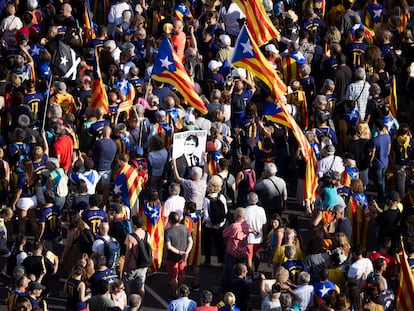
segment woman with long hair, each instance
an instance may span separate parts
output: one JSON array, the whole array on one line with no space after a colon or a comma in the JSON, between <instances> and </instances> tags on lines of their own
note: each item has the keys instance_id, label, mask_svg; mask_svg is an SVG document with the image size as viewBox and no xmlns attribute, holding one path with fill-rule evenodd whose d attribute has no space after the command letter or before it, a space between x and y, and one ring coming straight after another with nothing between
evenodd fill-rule
<instances>
[{"instance_id":1,"label":"woman with long hair","mask_svg":"<svg viewBox=\"0 0 414 311\"><path fill-rule=\"evenodd\" d=\"M81 264L77 264L71 269L71 274L64 284L64 288L63 293L67 299L66 304L66 311L87 311L87 302L91 297L91 293L87 294L86 284L82 281L82 277L84 273L84 269Z\"/></svg>"},{"instance_id":2,"label":"woman with long hair","mask_svg":"<svg viewBox=\"0 0 414 311\"><path fill-rule=\"evenodd\" d=\"M81 258L81 252L79 244L76 241L83 230L87 228L87 225L83 222L81 218L77 212L73 212L70 216L69 225L69 229L67 233L65 246L61 256L60 260L66 269L67 271L71 271L72 268L79 258Z\"/></svg>"},{"instance_id":3,"label":"woman with long hair","mask_svg":"<svg viewBox=\"0 0 414 311\"><path fill-rule=\"evenodd\" d=\"M37 231L36 214L37 202L37 198L35 192L35 174L33 164L30 159L25 159L20 162L20 167L23 172L18 175L18 178L15 195L12 202L12 208L16 209L17 206L19 219L18 223L19 227L19 233L25 236L26 230L26 219L29 218L29 222L31 226L34 233L38 232Z\"/></svg>"}]
</instances>

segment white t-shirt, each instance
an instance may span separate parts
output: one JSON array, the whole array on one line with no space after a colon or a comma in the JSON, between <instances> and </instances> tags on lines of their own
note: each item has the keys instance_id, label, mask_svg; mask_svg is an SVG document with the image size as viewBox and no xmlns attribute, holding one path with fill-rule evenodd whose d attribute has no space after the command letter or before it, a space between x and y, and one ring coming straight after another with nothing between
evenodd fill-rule
<instances>
[{"instance_id":1,"label":"white t-shirt","mask_svg":"<svg viewBox=\"0 0 414 311\"><path fill-rule=\"evenodd\" d=\"M308 310L309 307L313 305L314 287L311 285L299 285L294 291L298 296L301 300L300 305L300 310L303 311Z\"/></svg>"},{"instance_id":2,"label":"white t-shirt","mask_svg":"<svg viewBox=\"0 0 414 311\"><path fill-rule=\"evenodd\" d=\"M270 300L269 296L266 296L263 300L261 306L261 311L281 311L281 305L279 299L272 301Z\"/></svg>"},{"instance_id":3,"label":"white t-shirt","mask_svg":"<svg viewBox=\"0 0 414 311\"><path fill-rule=\"evenodd\" d=\"M347 276L358 281L366 280L367 277L369 273L373 272L373 266L371 260L367 258L361 258L353 263L349 268Z\"/></svg>"},{"instance_id":4,"label":"white t-shirt","mask_svg":"<svg viewBox=\"0 0 414 311\"><path fill-rule=\"evenodd\" d=\"M257 235L250 233L248 236L248 244L259 244L262 242L263 236L263 225L267 223L266 213L262 207L255 205L250 205L245 208L245 213L246 211L245 218L246 222L249 224L250 228L259 232L259 234Z\"/></svg>"},{"instance_id":5,"label":"white t-shirt","mask_svg":"<svg viewBox=\"0 0 414 311\"><path fill-rule=\"evenodd\" d=\"M238 18L239 19L245 18L245 16L236 3L232 3L231 4L228 9L227 11L224 5L220 12L220 15L223 22L225 26L225 31L229 34L233 36L237 36L240 31L240 26L238 22Z\"/></svg>"},{"instance_id":6,"label":"white t-shirt","mask_svg":"<svg viewBox=\"0 0 414 311\"><path fill-rule=\"evenodd\" d=\"M181 221L183 214L184 207L186 202L183 196L175 195L174 196L170 196L165 202L164 207L164 217L168 218L171 212L176 212L179 216Z\"/></svg>"}]
</instances>

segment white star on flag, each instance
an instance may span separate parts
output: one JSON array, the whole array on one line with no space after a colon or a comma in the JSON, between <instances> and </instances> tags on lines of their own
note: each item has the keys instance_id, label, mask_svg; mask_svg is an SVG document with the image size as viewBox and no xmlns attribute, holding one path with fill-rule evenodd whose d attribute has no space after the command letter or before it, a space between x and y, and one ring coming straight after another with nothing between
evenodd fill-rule
<instances>
[{"instance_id":1,"label":"white star on flag","mask_svg":"<svg viewBox=\"0 0 414 311\"><path fill-rule=\"evenodd\" d=\"M253 55L253 51L249 38L245 43L241 43L241 44L243 48L243 52L242 52L243 54L247 53L251 55Z\"/></svg>"},{"instance_id":2,"label":"white star on flag","mask_svg":"<svg viewBox=\"0 0 414 311\"><path fill-rule=\"evenodd\" d=\"M128 83L126 79L125 79L121 81L120 88L123 89L125 88L126 90L128 86L127 83Z\"/></svg>"},{"instance_id":3,"label":"white star on flag","mask_svg":"<svg viewBox=\"0 0 414 311\"><path fill-rule=\"evenodd\" d=\"M155 208L151 214L151 218L157 218L158 216L158 212Z\"/></svg>"},{"instance_id":4,"label":"white star on flag","mask_svg":"<svg viewBox=\"0 0 414 311\"><path fill-rule=\"evenodd\" d=\"M355 24L352 28L354 33L357 29L359 29L361 24Z\"/></svg>"},{"instance_id":5,"label":"white star on flag","mask_svg":"<svg viewBox=\"0 0 414 311\"><path fill-rule=\"evenodd\" d=\"M67 60L66 56L62 56L64 57L61 57L61 61L60 64L66 66L68 62L68 58Z\"/></svg>"},{"instance_id":6,"label":"white star on flag","mask_svg":"<svg viewBox=\"0 0 414 311\"><path fill-rule=\"evenodd\" d=\"M114 189L114 193L117 194L122 194L122 190L121 189L122 185L115 185Z\"/></svg>"},{"instance_id":7,"label":"white star on flag","mask_svg":"<svg viewBox=\"0 0 414 311\"><path fill-rule=\"evenodd\" d=\"M40 49L36 46L30 50L32 52L31 55L39 55Z\"/></svg>"},{"instance_id":8,"label":"white star on flag","mask_svg":"<svg viewBox=\"0 0 414 311\"><path fill-rule=\"evenodd\" d=\"M374 18L378 17L379 19L381 17L382 9L378 9L380 10L373 10L374 16Z\"/></svg>"},{"instance_id":9,"label":"white star on flag","mask_svg":"<svg viewBox=\"0 0 414 311\"><path fill-rule=\"evenodd\" d=\"M164 59L160 59L161 65L161 67L163 67L167 69L168 70L170 65L173 64L173 63L169 61L168 57L167 55Z\"/></svg>"},{"instance_id":10,"label":"white star on flag","mask_svg":"<svg viewBox=\"0 0 414 311\"><path fill-rule=\"evenodd\" d=\"M321 297L324 297L330 290L330 288L325 287L325 285L323 285L323 287L318 291L321 293Z\"/></svg>"}]
</instances>

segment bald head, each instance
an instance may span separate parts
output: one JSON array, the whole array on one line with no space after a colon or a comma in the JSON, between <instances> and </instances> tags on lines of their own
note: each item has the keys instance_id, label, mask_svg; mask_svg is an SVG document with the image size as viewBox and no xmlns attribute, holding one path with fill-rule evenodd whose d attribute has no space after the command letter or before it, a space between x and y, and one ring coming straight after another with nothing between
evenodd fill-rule
<instances>
[{"instance_id":1,"label":"bald head","mask_svg":"<svg viewBox=\"0 0 414 311\"><path fill-rule=\"evenodd\" d=\"M109 224L106 222L102 222L99 227L99 231L101 236L108 236L109 230Z\"/></svg>"}]
</instances>

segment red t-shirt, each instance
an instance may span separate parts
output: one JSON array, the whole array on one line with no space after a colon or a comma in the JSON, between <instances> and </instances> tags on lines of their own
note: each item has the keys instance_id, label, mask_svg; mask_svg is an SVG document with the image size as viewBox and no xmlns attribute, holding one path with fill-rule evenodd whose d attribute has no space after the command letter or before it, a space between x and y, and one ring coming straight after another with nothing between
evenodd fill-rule
<instances>
[{"instance_id":1,"label":"red t-shirt","mask_svg":"<svg viewBox=\"0 0 414 311\"><path fill-rule=\"evenodd\" d=\"M186 36L184 32L181 32L181 33L173 35L171 39L172 39L172 42L178 56L181 60L182 62L184 59L184 51L186 43Z\"/></svg>"},{"instance_id":2,"label":"red t-shirt","mask_svg":"<svg viewBox=\"0 0 414 311\"><path fill-rule=\"evenodd\" d=\"M67 135L63 135L57 139L53 145L53 149L56 156L60 154L60 166L66 171L68 170L70 166L72 161L73 149L73 142L71 138Z\"/></svg>"}]
</instances>

